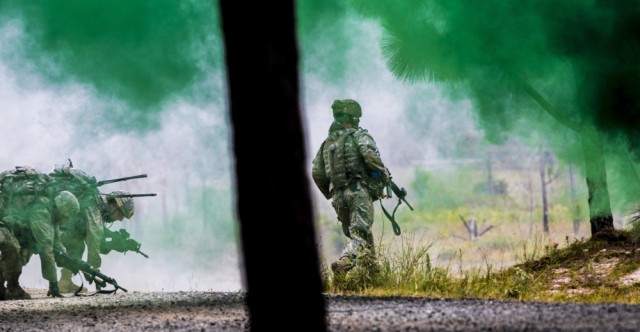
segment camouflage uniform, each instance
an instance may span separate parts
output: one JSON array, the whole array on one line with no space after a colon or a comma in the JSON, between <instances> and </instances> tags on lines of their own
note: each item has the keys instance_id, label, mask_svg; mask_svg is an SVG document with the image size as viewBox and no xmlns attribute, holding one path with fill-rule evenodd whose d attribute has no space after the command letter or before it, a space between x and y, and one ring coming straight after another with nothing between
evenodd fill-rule
<instances>
[{"instance_id":1,"label":"camouflage uniform","mask_svg":"<svg viewBox=\"0 0 640 332\"><path fill-rule=\"evenodd\" d=\"M49 174L54 180L56 187L61 190L67 190L73 193L78 199L80 206L80 211L77 216L61 227L61 241L71 258L82 259L86 244L87 254L87 263L99 271L101 265L100 246L104 236L105 222L111 222L115 221L108 212L108 201L100 196L95 177L87 175L85 172L66 166L55 168L53 172ZM72 273L69 269L62 268L59 284L61 292L73 292L80 288L71 281Z\"/></svg>"},{"instance_id":2,"label":"camouflage uniform","mask_svg":"<svg viewBox=\"0 0 640 332\"><path fill-rule=\"evenodd\" d=\"M63 199L59 201L60 195L51 185L51 178L30 167L16 167L16 170L4 172L0 175L2 197L2 220L4 225L13 235L20 248L20 260L13 256L15 243L10 239L2 246L12 253L3 270L14 272L21 271L21 266L26 265L34 253L40 255L42 277L49 281L49 296L60 296L57 285L57 272L54 254L54 250L66 252L60 241L58 225L77 213L78 203L75 197L70 193L68 198L73 200L74 208L57 206L58 202L68 202ZM7 285L10 289L9 278ZM5 238L8 232L4 232Z\"/></svg>"},{"instance_id":3,"label":"camouflage uniform","mask_svg":"<svg viewBox=\"0 0 640 332\"><path fill-rule=\"evenodd\" d=\"M19 244L12 231L5 223L0 221L0 251L1 255L0 262L0 300L10 299L31 298L19 285L19 278L22 272L23 263L20 253L21 249ZM6 294L5 281L7 281L10 294Z\"/></svg>"},{"instance_id":4,"label":"camouflage uniform","mask_svg":"<svg viewBox=\"0 0 640 332\"><path fill-rule=\"evenodd\" d=\"M371 135L364 129L357 127L357 121L361 113L358 104L351 100L337 100L332 107L336 118L329 131L328 138L323 142L312 163L312 176L315 183L326 198L332 200L332 205L342 226L343 232L350 240L342 252L340 261L348 266L342 266L347 269L353 266L357 257L366 251L375 255L372 227L374 216L373 202L382 196L382 191L389 179L389 174L381 158L375 142ZM344 112L352 116L351 125L344 126L344 122L338 120Z\"/></svg>"},{"instance_id":5,"label":"camouflage uniform","mask_svg":"<svg viewBox=\"0 0 640 332\"><path fill-rule=\"evenodd\" d=\"M40 197L28 207L28 213L23 214L23 222L28 223L28 228L24 229L18 238L23 248L23 259L25 265L30 259L31 255L36 254L40 255L42 277L50 282L57 282L57 270L54 255L54 250L65 252L65 250L60 241L58 224L54 220L53 204L48 197Z\"/></svg>"}]
</instances>

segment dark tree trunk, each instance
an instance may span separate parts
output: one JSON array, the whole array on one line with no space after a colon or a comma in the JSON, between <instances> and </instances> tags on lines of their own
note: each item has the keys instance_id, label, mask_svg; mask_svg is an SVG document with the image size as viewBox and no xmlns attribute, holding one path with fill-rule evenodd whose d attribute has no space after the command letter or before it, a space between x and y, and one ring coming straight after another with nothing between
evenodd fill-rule
<instances>
[{"instance_id":1,"label":"dark tree trunk","mask_svg":"<svg viewBox=\"0 0 640 332\"><path fill-rule=\"evenodd\" d=\"M531 97L538 102L540 106L559 122L577 132L581 139L582 150L585 161L587 187L589 195L588 202L589 206L591 230L592 236L596 235L599 231L613 230L613 218L611 210L610 201L606 176L606 170L604 156L598 131L593 125L575 123L559 114L544 97L527 82L518 77L518 75L513 75Z\"/></svg>"},{"instance_id":2,"label":"dark tree trunk","mask_svg":"<svg viewBox=\"0 0 640 332\"><path fill-rule=\"evenodd\" d=\"M585 126L580 133L582 137L581 142L585 160L586 174L586 181L589 194L588 200L590 215L591 232L592 236L603 230L610 230L614 228L607 182L605 162L599 135L595 127L589 126Z\"/></svg>"},{"instance_id":3,"label":"dark tree trunk","mask_svg":"<svg viewBox=\"0 0 640 332\"><path fill-rule=\"evenodd\" d=\"M220 5L225 48L231 120L233 127L233 147L235 155L237 206L244 263L244 272L251 331L299 330L302 325L305 331L326 331L325 308L311 201L306 166L305 138L303 132L299 101L298 62L294 1L252 2L221 0ZM275 303L281 304L280 308L273 308Z\"/></svg>"}]
</instances>

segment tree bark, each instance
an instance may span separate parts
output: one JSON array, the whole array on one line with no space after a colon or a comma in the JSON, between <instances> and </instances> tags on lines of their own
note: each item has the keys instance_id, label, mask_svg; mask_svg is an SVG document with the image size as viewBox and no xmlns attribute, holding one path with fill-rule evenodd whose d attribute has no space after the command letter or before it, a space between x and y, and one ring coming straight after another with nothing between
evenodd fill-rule
<instances>
[{"instance_id":1,"label":"tree bark","mask_svg":"<svg viewBox=\"0 0 640 332\"><path fill-rule=\"evenodd\" d=\"M613 229L613 219L610 204L610 199L607 182L605 161L599 134L596 128L591 125L585 125L580 132L583 153L585 158L586 180L589 195L588 199L590 215L591 232L592 236L601 231Z\"/></svg>"},{"instance_id":2,"label":"tree bark","mask_svg":"<svg viewBox=\"0 0 640 332\"><path fill-rule=\"evenodd\" d=\"M220 4L228 84L231 121L233 125L233 146L235 161L237 200L236 207L240 223L241 243L244 262L244 280L247 290L247 302L251 331L299 330L302 325L305 331L326 331L325 307L313 219L313 213L306 167L305 141L299 106L298 54L296 38L294 1L252 2L221 0ZM274 310L274 298L286 305Z\"/></svg>"},{"instance_id":3,"label":"tree bark","mask_svg":"<svg viewBox=\"0 0 640 332\"><path fill-rule=\"evenodd\" d=\"M542 203L543 215L543 230L545 234L549 234L549 222L548 210L547 187L546 171L547 163L547 157L545 149L541 149L539 169L541 184Z\"/></svg>"}]
</instances>

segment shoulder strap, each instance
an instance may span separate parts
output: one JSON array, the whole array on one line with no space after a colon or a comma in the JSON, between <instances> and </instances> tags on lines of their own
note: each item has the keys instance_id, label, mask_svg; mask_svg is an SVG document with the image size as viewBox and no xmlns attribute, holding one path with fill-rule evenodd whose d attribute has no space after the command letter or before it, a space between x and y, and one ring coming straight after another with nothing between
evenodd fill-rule
<instances>
[{"instance_id":1,"label":"shoulder strap","mask_svg":"<svg viewBox=\"0 0 640 332\"><path fill-rule=\"evenodd\" d=\"M401 234L401 230L399 224L396 222L395 217L395 213L401 202L399 199L398 203L391 214L386 210L382 203L382 200L380 200L380 204L384 214L390 221L392 225L393 230L396 236Z\"/></svg>"}]
</instances>

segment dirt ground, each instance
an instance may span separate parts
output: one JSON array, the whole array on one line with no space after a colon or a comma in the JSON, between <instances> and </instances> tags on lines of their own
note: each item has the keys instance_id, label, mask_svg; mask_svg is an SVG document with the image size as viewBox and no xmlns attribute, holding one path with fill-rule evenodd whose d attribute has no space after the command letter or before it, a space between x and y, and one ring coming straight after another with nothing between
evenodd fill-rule
<instances>
[{"instance_id":1,"label":"dirt ground","mask_svg":"<svg viewBox=\"0 0 640 332\"><path fill-rule=\"evenodd\" d=\"M247 318L244 302L244 295L239 293L193 292L153 292L145 293L135 292L108 294L82 295L65 294L65 298L48 298L45 290L26 289L32 296L31 300L0 301L0 331L172 331L211 331L216 330L239 331L246 330Z\"/></svg>"},{"instance_id":2,"label":"dirt ground","mask_svg":"<svg viewBox=\"0 0 640 332\"><path fill-rule=\"evenodd\" d=\"M370 297L325 295L327 307L327 331L636 331L640 330L640 305L608 304L540 303L468 299L458 300L403 297ZM250 330L244 294L240 292L135 292L81 296L70 294L64 298L47 298L44 290L27 289L33 296L31 300L0 301L0 331L240 331ZM295 317L282 316L277 320L282 326L274 327L274 331L304 331L304 323L295 321ZM274 304L281 308L287 305L274 299Z\"/></svg>"}]
</instances>

